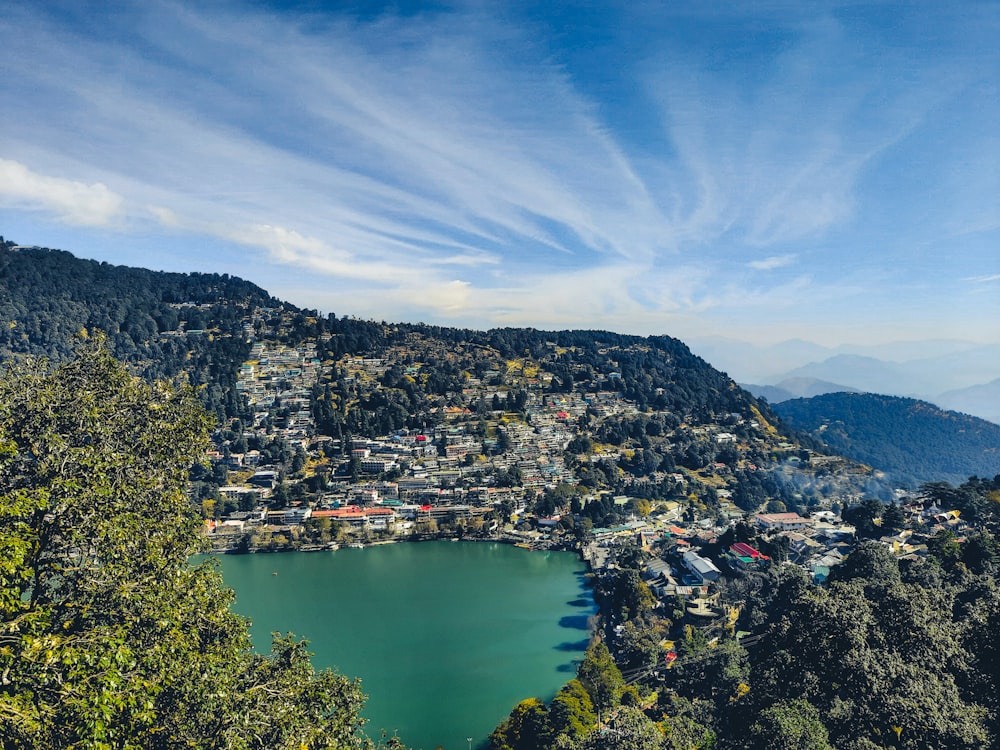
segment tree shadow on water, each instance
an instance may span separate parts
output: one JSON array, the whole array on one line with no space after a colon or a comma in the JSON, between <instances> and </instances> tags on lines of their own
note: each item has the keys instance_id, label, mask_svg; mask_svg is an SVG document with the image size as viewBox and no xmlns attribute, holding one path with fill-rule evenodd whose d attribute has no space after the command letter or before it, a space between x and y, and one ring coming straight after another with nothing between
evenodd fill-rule
<instances>
[{"instance_id":1,"label":"tree shadow on water","mask_svg":"<svg viewBox=\"0 0 1000 750\"><path fill-rule=\"evenodd\" d=\"M565 641L555 646L555 650L569 652L585 652L590 643L590 637L577 641Z\"/></svg>"},{"instance_id":2,"label":"tree shadow on water","mask_svg":"<svg viewBox=\"0 0 1000 750\"><path fill-rule=\"evenodd\" d=\"M589 615L568 615L559 619L559 627L581 630L588 630Z\"/></svg>"}]
</instances>

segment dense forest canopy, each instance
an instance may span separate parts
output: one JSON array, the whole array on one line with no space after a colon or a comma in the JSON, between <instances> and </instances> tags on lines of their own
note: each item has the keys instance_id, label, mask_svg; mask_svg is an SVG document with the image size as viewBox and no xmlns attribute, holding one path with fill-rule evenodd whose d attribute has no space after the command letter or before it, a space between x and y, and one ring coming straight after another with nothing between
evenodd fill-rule
<instances>
[{"instance_id":1,"label":"dense forest canopy","mask_svg":"<svg viewBox=\"0 0 1000 750\"><path fill-rule=\"evenodd\" d=\"M256 285L228 274L168 273L79 259L64 251L32 247L19 247L0 240L0 360L25 353L60 360L70 357L80 339L103 331L114 355L148 378L172 377L183 371L194 385L204 385L203 402L220 416L238 414L233 388L239 365L250 350L243 336L242 321L248 308L277 307L280 303Z\"/></svg>"}]
</instances>

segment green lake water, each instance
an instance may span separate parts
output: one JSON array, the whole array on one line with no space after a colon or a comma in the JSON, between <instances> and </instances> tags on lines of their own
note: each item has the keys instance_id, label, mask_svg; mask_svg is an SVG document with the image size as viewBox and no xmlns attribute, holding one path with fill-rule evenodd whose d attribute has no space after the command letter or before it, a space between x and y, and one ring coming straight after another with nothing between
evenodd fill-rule
<instances>
[{"instance_id":1,"label":"green lake water","mask_svg":"<svg viewBox=\"0 0 1000 750\"><path fill-rule=\"evenodd\" d=\"M269 649L271 631L292 632L309 640L314 664L361 678L367 701L368 732L375 738L383 728L417 750L461 750L481 744L517 702L532 695L548 700L573 675L588 640L587 620L596 608L583 576L584 566L574 554L527 551L506 544L441 542L407 543L326 552L221 556L220 561L225 582L237 593L236 610L250 617L255 646L262 651Z\"/></svg>"}]
</instances>

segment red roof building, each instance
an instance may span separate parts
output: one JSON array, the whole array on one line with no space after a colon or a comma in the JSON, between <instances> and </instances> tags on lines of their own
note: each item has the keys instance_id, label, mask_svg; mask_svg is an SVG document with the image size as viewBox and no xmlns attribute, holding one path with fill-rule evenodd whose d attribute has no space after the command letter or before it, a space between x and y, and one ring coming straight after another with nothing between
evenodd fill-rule
<instances>
[{"instance_id":1,"label":"red roof building","mask_svg":"<svg viewBox=\"0 0 1000 750\"><path fill-rule=\"evenodd\" d=\"M745 569L757 563L769 562L770 558L744 542L738 542L731 545L729 549L737 566Z\"/></svg>"}]
</instances>

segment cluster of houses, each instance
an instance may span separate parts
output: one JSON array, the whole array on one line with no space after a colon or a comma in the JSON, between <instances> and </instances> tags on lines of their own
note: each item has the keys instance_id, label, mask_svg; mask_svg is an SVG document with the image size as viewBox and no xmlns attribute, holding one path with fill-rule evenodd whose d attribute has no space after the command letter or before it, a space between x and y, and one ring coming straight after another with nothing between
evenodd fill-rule
<instances>
[{"instance_id":1,"label":"cluster of houses","mask_svg":"<svg viewBox=\"0 0 1000 750\"><path fill-rule=\"evenodd\" d=\"M615 534L593 542L585 548L584 555L598 574L616 568L614 548L624 545L638 544L651 553L643 568L643 577L653 595L665 603L685 600L688 614L712 619L724 614L715 606L717 598L711 586L724 576L738 576L776 562L747 542L735 542L723 549L717 542L727 527L717 526L684 528L664 518L645 523L641 529L620 529ZM783 564L799 565L818 582L824 580L833 568L844 560L856 544L855 529L830 511L819 511L807 517L792 512L754 514L750 519L771 545L777 544L788 552ZM907 518L906 529L886 534L879 539L900 559L926 556L926 539L943 530L953 531L959 537L968 530L957 511L948 511L914 502L901 506Z\"/></svg>"},{"instance_id":2,"label":"cluster of houses","mask_svg":"<svg viewBox=\"0 0 1000 750\"><path fill-rule=\"evenodd\" d=\"M251 359L241 366L236 387L254 410L253 430L265 428L276 405L280 404L288 410L287 424L281 425L282 434L290 440L308 441L316 432L311 409L311 389L319 379L322 370L321 363L317 356L316 343L306 342L296 347L273 345L258 341L252 344Z\"/></svg>"},{"instance_id":3,"label":"cluster of houses","mask_svg":"<svg viewBox=\"0 0 1000 750\"><path fill-rule=\"evenodd\" d=\"M322 368L315 343L306 342L294 347L255 340L249 360L241 366L237 387L254 411L253 423L244 425L244 437L257 436L257 444L277 439L311 459L322 456L333 479L305 502L293 501L293 508L266 511L282 478L279 468L265 463L259 450L236 450L233 444L219 445L207 455L214 462L224 462L236 481L217 488L222 499L253 507L208 521L207 527L221 549L234 543L232 537L262 527L278 533L323 516L359 529L403 536L420 520L453 521L479 517L502 506L510 508L515 520L535 493L564 483L575 484L578 476L565 464L564 449L576 433L575 421L586 412L609 415L635 410L615 393L571 394L545 394L535 387L540 381L522 374L511 381L525 388L524 414L530 415L530 424L501 410L484 415L504 433L502 451L496 432L485 436L476 432L477 421L466 407L443 407L438 424L426 431L403 431L376 439L353 437L349 446L316 431L310 400L314 386L320 381ZM342 381L370 386L396 363L388 358L347 357L336 363ZM461 397L470 402L509 394L487 384L499 374L486 372L482 378L468 375ZM498 482L497 477L516 470L517 482ZM356 472L356 481L342 481L349 463ZM261 320L247 322L247 336L260 327ZM350 514L345 510L356 506L363 512ZM279 405L283 418L275 419Z\"/></svg>"}]
</instances>

